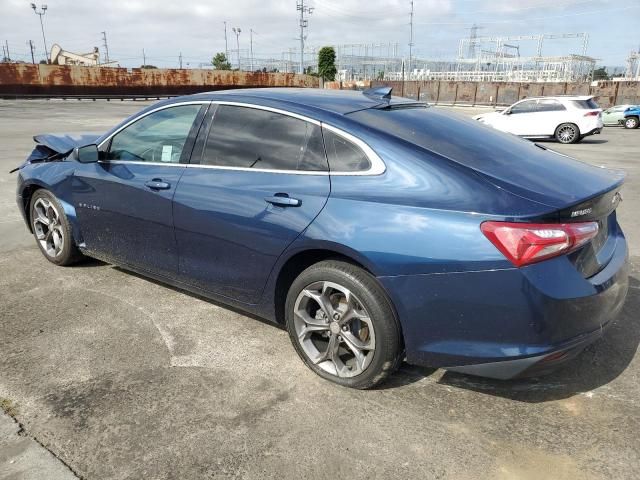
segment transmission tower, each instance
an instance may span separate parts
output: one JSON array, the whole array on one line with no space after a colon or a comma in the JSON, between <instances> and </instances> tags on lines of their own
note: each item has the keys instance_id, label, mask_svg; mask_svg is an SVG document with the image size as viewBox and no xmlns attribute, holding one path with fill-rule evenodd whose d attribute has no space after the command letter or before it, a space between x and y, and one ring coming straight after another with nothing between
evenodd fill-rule
<instances>
[{"instance_id":1,"label":"transmission tower","mask_svg":"<svg viewBox=\"0 0 640 480\"><path fill-rule=\"evenodd\" d=\"M474 23L471 28L470 26L469 44L467 58L475 58L477 54L478 42L477 37L478 39L478 30L484 27L480 27Z\"/></svg>"},{"instance_id":2,"label":"transmission tower","mask_svg":"<svg viewBox=\"0 0 640 480\"><path fill-rule=\"evenodd\" d=\"M104 56L104 61L105 65L110 63L109 56L108 46L107 42L106 31L101 31L102 35L104 51L105 51Z\"/></svg>"},{"instance_id":3,"label":"transmission tower","mask_svg":"<svg viewBox=\"0 0 640 480\"><path fill-rule=\"evenodd\" d=\"M300 13L300 18L299 22L300 30L300 64L299 73L302 74L304 73L304 43L306 39L304 32L305 29L308 28L308 21L305 17L305 13L311 15L314 9L313 7L309 7L305 5L305 0L298 0L297 5L297 9Z\"/></svg>"}]
</instances>

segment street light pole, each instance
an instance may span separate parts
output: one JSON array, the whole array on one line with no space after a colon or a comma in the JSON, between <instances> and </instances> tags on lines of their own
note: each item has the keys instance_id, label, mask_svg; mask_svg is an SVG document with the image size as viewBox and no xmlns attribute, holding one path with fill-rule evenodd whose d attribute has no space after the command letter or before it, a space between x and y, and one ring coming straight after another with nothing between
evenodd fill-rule
<instances>
[{"instance_id":1,"label":"street light pole","mask_svg":"<svg viewBox=\"0 0 640 480\"><path fill-rule=\"evenodd\" d=\"M43 23L43 16L45 15L47 8L48 8L46 4L41 5L41 10L39 13L36 6L34 3L31 3L31 7L38 16L39 16L40 20L44 46L45 54L48 63L50 63L50 59L46 41L45 33Z\"/></svg>"},{"instance_id":2,"label":"street light pole","mask_svg":"<svg viewBox=\"0 0 640 480\"><path fill-rule=\"evenodd\" d=\"M241 70L240 57L239 40L239 36L241 32L241 28L239 27L233 27L232 29L236 36L237 46L237 56L238 68L239 72Z\"/></svg>"},{"instance_id":3,"label":"street light pole","mask_svg":"<svg viewBox=\"0 0 640 480\"><path fill-rule=\"evenodd\" d=\"M254 71L253 54L253 43L252 36L254 32L251 28L250 31L250 63L251 67L250 67L252 72Z\"/></svg>"},{"instance_id":4,"label":"street light pole","mask_svg":"<svg viewBox=\"0 0 640 480\"><path fill-rule=\"evenodd\" d=\"M229 59L228 49L227 34L227 23L228 22L224 21L224 26L225 44L225 59L228 63Z\"/></svg>"}]
</instances>

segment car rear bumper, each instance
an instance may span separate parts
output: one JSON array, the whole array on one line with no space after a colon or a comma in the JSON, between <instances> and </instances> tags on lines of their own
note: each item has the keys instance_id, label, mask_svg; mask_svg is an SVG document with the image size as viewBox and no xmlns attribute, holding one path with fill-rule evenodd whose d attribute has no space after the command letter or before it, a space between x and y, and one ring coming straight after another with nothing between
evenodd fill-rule
<instances>
[{"instance_id":1,"label":"car rear bumper","mask_svg":"<svg viewBox=\"0 0 640 480\"><path fill-rule=\"evenodd\" d=\"M408 363L443 368L478 375L503 379L543 372L578 354L584 347L598 338L606 327L622 308L628 287L628 251L624 236L618 231L614 253L605 268L587 280L576 270L567 257L560 257L519 269L514 268L455 273L385 277L380 278L395 304L403 329Z\"/></svg>"},{"instance_id":2,"label":"car rear bumper","mask_svg":"<svg viewBox=\"0 0 640 480\"><path fill-rule=\"evenodd\" d=\"M599 128L595 128L583 134L583 136L588 136L601 133L603 127L597 127Z\"/></svg>"}]
</instances>

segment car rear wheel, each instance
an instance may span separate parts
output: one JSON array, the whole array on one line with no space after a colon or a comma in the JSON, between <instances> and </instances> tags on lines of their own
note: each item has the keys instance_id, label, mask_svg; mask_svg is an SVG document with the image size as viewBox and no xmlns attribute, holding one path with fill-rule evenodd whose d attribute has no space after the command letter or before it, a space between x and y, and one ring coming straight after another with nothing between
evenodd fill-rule
<instances>
[{"instance_id":1,"label":"car rear wheel","mask_svg":"<svg viewBox=\"0 0 640 480\"><path fill-rule=\"evenodd\" d=\"M555 137L557 141L561 143L566 144L576 143L580 138L580 133L579 129L576 124L569 123L565 123L558 126L555 132Z\"/></svg>"},{"instance_id":2,"label":"car rear wheel","mask_svg":"<svg viewBox=\"0 0 640 480\"><path fill-rule=\"evenodd\" d=\"M292 284L286 298L286 322L289 335L298 354L313 371L322 377L344 386L360 389L371 388L385 380L397 367L402 359L402 343L400 329L390 302L382 288L368 272L354 265L342 261L331 260L318 263L304 270Z\"/></svg>"},{"instance_id":3,"label":"car rear wheel","mask_svg":"<svg viewBox=\"0 0 640 480\"><path fill-rule=\"evenodd\" d=\"M637 128L640 124L638 117L626 117L624 121L624 127L628 129L633 129Z\"/></svg>"},{"instance_id":4,"label":"car rear wheel","mask_svg":"<svg viewBox=\"0 0 640 480\"><path fill-rule=\"evenodd\" d=\"M40 189L33 194L30 204L30 218L34 236L39 247L45 258L55 264L62 266L70 265L79 261L82 257L74 242L70 225L61 204L53 194L46 190Z\"/></svg>"}]
</instances>

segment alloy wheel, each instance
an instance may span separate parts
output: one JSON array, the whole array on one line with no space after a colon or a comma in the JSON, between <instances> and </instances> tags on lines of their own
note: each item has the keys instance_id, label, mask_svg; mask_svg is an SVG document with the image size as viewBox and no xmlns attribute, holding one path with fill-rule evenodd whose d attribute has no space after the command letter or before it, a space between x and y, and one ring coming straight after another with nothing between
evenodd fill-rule
<instances>
[{"instance_id":1,"label":"alloy wheel","mask_svg":"<svg viewBox=\"0 0 640 480\"><path fill-rule=\"evenodd\" d=\"M558 131L558 136L559 140L563 143L571 143L575 139L577 134L576 129L570 125L566 125L561 127Z\"/></svg>"},{"instance_id":2,"label":"alloy wheel","mask_svg":"<svg viewBox=\"0 0 640 480\"><path fill-rule=\"evenodd\" d=\"M36 237L42 248L48 256L54 258L58 256L62 253L64 246L64 232L63 227L60 221L60 216L58 211L52 202L45 198L38 198L35 202L33 208L33 226Z\"/></svg>"},{"instance_id":3,"label":"alloy wheel","mask_svg":"<svg viewBox=\"0 0 640 480\"><path fill-rule=\"evenodd\" d=\"M328 373L340 377L353 377L362 373L371 363L375 350L375 332L371 318L361 302L348 288L333 282L323 281L312 283L302 290L295 301L294 312L294 325L298 342L311 362Z\"/></svg>"}]
</instances>

